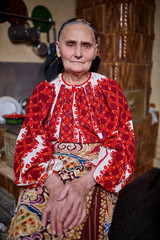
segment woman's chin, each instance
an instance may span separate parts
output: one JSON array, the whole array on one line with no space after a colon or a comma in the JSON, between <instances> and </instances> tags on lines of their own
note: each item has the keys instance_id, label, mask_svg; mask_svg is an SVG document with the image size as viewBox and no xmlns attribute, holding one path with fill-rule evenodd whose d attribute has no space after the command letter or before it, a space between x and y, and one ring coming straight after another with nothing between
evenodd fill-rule
<instances>
[{"instance_id":1,"label":"woman's chin","mask_svg":"<svg viewBox=\"0 0 160 240\"><path fill-rule=\"evenodd\" d=\"M78 67L80 66L76 66L72 68L67 70L66 72L68 72L74 74L83 74L88 73L89 69L90 68Z\"/></svg>"}]
</instances>

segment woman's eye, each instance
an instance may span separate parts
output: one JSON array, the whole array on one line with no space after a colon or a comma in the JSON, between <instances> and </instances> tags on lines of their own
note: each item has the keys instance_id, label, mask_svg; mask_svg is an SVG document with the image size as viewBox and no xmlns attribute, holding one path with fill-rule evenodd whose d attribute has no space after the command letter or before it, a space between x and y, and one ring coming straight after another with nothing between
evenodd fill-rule
<instances>
[{"instance_id":1,"label":"woman's eye","mask_svg":"<svg viewBox=\"0 0 160 240\"><path fill-rule=\"evenodd\" d=\"M72 47L76 44L72 43L68 43L67 45L68 47Z\"/></svg>"},{"instance_id":2,"label":"woman's eye","mask_svg":"<svg viewBox=\"0 0 160 240\"><path fill-rule=\"evenodd\" d=\"M91 45L89 44L84 44L84 48L86 49L90 48Z\"/></svg>"}]
</instances>

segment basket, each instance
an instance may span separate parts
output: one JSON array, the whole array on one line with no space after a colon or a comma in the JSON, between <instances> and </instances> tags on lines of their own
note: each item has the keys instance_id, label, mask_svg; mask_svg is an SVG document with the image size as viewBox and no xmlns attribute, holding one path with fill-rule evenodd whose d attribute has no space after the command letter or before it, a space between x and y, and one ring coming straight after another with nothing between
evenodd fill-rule
<instances>
[{"instance_id":1,"label":"basket","mask_svg":"<svg viewBox=\"0 0 160 240\"><path fill-rule=\"evenodd\" d=\"M6 132L4 134L4 148L6 160L6 164L10 167L13 168L14 164L15 150L16 143L17 137L18 136L13 134Z\"/></svg>"}]
</instances>

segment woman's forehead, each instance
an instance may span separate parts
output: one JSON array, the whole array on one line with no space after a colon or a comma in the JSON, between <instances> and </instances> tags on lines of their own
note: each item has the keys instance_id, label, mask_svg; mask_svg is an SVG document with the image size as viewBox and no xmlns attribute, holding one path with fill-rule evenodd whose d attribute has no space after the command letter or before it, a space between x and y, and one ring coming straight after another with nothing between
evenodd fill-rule
<instances>
[{"instance_id":1,"label":"woman's forehead","mask_svg":"<svg viewBox=\"0 0 160 240\"><path fill-rule=\"evenodd\" d=\"M75 23L77 24L73 23L75 24L69 24L66 26L65 27L61 33L60 38L60 40L64 40L68 38L74 38L72 37L80 38L78 37L83 38L83 37L86 38L85 40L89 39L87 40L94 41L95 39L94 34L91 28L86 24L80 23Z\"/></svg>"}]
</instances>

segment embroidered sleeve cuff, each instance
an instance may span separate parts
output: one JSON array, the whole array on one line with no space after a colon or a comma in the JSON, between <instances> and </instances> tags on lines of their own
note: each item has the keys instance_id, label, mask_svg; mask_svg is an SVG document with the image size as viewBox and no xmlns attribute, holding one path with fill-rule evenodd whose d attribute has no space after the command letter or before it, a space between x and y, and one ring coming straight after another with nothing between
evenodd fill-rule
<instances>
[{"instance_id":1,"label":"embroidered sleeve cuff","mask_svg":"<svg viewBox=\"0 0 160 240\"><path fill-rule=\"evenodd\" d=\"M48 173L49 175L53 173L55 173L62 169L63 165L63 162L61 160L57 159L51 159L49 165L53 165L52 166Z\"/></svg>"}]
</instances>

